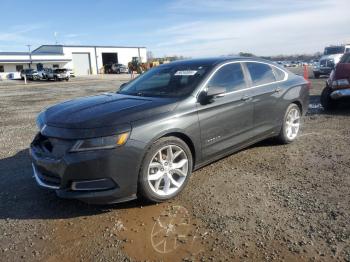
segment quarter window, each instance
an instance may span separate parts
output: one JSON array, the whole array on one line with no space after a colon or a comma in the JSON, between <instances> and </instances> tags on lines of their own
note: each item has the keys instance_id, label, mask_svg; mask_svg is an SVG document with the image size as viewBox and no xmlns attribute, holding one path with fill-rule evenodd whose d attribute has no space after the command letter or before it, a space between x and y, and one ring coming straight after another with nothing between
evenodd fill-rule
<instances>
[{"instance_id":1,"label":"quarter window","mask_svg":"<svg viewBox=\"0 0 350 262\"><path fill-rule=\"evenodd\" d=\"M4 66L2 65L0 65L0 73L4 72Z\"/></svg>"},{"instance_id":2,"label":"quarter window","mask_svg":"<svg viewBox=\"0 0 350 262\"><path fill-rule=\"evenodd\" d=\"M242 68L240 63L233 63L224 66L217 71L211 79L208 85L208 89L211 86L217 86L226 88L226 92L230 92L232 91L241 89L246 87L246 85Z\"/></svg>"},{"instance_id":3,"label":"quarter window","mask_svg":"<svg viewBox=\"0 0 350 262\"><path fill-rule=\"evenodd\" d=\"M279 69L274 67L273 69L275 77L277 81L280 81L284 80L285 76L285 72L283 72L283 71Z\"/></svg>"},{"instance_id":4,"label":"quarter window","mask_svg":"<svg viewBox=\"0 0 350 262\"><path fill-rule=\"evenodd\" d=\"M254 86L259 85L270 83L276 81L276 79L273 73L272 69L269 65L261 63L256 63L250 62L246 64L251 77Z\"/></svg>"}]
</instances>

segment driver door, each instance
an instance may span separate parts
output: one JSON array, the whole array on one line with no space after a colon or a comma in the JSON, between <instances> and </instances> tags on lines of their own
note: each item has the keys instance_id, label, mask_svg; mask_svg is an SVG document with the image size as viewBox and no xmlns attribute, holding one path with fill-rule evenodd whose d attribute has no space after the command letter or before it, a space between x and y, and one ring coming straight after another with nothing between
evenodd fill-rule
<instances>
[{"instance_id":1,"label":"driver door","mask_svg":"<svg viewBox=\"0 0 350 262\"><path fill-rule=\"evenodd\" d=\"M218 69L209 81L206 88L209 89L212 87L225 87L226 92L213 98L210 102L205 104L197 103L197 107L201 133L202 159L205 161L210 159L214 156L237 147L254 136L253 129L253 114L254 110L251 91L247 87L247 83L245 74L240 63L237 62L224 65Z\"/></svg>"}]
</instances>

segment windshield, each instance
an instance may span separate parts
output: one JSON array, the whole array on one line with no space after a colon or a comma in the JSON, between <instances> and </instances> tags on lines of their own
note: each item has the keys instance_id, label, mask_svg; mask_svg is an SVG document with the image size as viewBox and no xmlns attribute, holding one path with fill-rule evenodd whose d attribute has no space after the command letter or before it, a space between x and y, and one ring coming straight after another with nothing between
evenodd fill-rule
<instances>
[{"instance_id":1,"label":"windshield","mask_svg":"<svg viewBox=\"0 0 350 262\"><path fill-rule=\"evenodd\" d=\"M341 54L345 52L345 47L343 46L339 46L337 47L326 47L324 52L324 56L325 55Z\"/></svg>"},{"instance_id":2,"label":"windshield","mask_svg":"<svg viewBox=\"0 0 350 262\"><path fill-rule=\"evenodd\" d=\"M181 65L177 64L173 65L169 64L167 65L154 68L134 80L123 87L118 93L122 94L144 96L167 97L182 97L190 95L208 72L209 70L207 66L199 65Z\"/></svg>"}]
</instances>

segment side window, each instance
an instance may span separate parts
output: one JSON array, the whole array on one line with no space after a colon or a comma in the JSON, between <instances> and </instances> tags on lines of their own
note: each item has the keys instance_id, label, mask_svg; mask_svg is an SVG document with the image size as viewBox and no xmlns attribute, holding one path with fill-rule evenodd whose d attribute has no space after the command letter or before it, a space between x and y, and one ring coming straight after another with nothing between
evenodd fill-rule
<instances>
[{"instance_id":1,"label":"side window","mask_svg":"<svg viewBox=\"0 0 350 262\"><path fill-rule=\"evenodd\" d=\"M240 63L233 63L224 66L217 71L211 79L209 83L208 84L208 88L210 88L210 86L217 86L224 87L226 88L226 92L230 92L236 90L242 89L246 87L246 85L242 68Z\"/></svg>"},{"instance_id":2,"label":"side window","mask_svg":"<svg viewBox=\"0 0 350 262\"><path fill-rule=\"evenodd\" d=\"M285 74L287 74L281 70L277 68L273 67L273 71L276 79L277 81L281 81L285 78Z\"/></svg>"},{"instance_id":3,"label":"side window","mask_svg":"<svg viewBox=\"0 0 350 262\"><path fill-rule=\"evenodd\" d=\"M0 73L4 72L4 66L2 65L0 65Z\"/></svg>"},{"instance_id":4,"label":"side window","mask_svg":"<svg viewBox=\"0 0 350 262\"><path fill-rule=\"evenodd\" d=\"M269 83L277 81L273 73L272 69L269 65L261 63L247 62L247 67L249 72L254 86L259 85L260 85Z\"/></svg>"}]
</instances>

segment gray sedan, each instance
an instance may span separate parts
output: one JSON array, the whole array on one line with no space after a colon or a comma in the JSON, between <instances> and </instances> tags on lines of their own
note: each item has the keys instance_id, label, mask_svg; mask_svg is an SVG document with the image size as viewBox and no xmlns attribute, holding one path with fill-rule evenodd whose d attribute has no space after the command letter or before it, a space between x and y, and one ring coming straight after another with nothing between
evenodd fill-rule
<instances>
[{"instance_id":1,"label":"gray sedan","mask_svg":"<svg viewBox=\"0 0 350 262\"><path fill-rule=\"evenodd\" d=\"M299 134L301 118L308 108L309 90L308 82L302 78L271 62L255 58L231 57L227 58L197 59L172 62L152 69L130 82L122 86L118 92L76 99L52 106L40 114L37 119L39 131L31 145L31 152L35 179L40 186L55 190L60 197L78 199L92 203L114 203L142 197L154 202L165 201L178 195L185 187L191 175L192 171L243 148L268 138L274 137L284 144L293 142Z\"/></svg>"}]
</instances>

